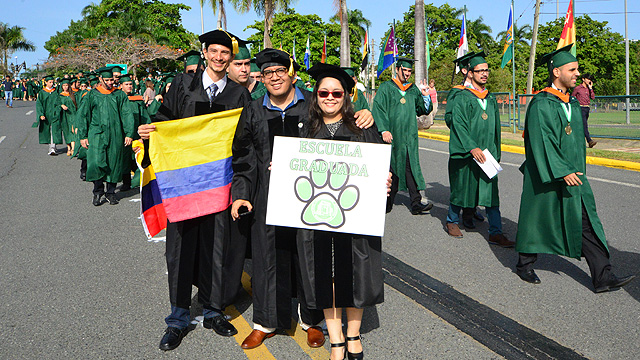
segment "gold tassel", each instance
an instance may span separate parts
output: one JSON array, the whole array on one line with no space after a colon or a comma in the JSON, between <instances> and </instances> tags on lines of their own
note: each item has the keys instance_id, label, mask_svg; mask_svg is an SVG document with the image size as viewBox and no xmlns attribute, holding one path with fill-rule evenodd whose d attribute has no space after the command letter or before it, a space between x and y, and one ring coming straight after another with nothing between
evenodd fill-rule
<instances>
[{"instance_id":1,"label":"gold tassel","mask_svg":"<svg viewBox=\"0 0 640 360\"><path fill-rule=\"evenodd\" d=\"M292 77L294 76L294 62L292 57L291 55L289 56L290 60L290 65L288 73L289 76Z\"/></svg>"},{"instance_id":2,"label":"gold tassel","mask_svg":"<svg viewBox=\"0 0 640 360\"><path fill-rule=\"evenodd\" d=\"M225 32L232 42L232 52L235 56L239 51L239 44L236 38L231 36L230 34L223 29L221 28L217 29L224 32Z\"/></svg>"}]
</instances>

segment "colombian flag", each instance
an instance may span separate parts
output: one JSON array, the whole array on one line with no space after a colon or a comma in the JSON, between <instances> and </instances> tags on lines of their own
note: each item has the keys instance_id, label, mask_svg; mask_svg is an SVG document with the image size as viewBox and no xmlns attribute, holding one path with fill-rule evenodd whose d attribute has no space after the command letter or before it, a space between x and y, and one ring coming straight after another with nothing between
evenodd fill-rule
<instances>
[{"instance_id":1,"label":"colombian flag","mask_svg":"<svg viewBox=\"0 0 640 360\"><path fill-rule=\"evenodd\" d=\"M232 143L242 108L177 120L154 123L157 131L151 132L149 156L154 168L158 185L168 220L174 222L190 219L222 211L228 208L231 203L230 187L233 175L232 166Z\"/></svg>"},{"instance_id":2,"label":"colombian flag","mask_svg":"<svg viewBox=\"0 0 640 360\"><path fill-rule=\"evenodd\" d=\"M144 157L144 146L142 142L138 141L133 141L132 148L141 150L136 155L136 161L140 170L141 214L141 218L144 230L149 239L156 235L162 230L166 228L167 222L167 218L160 194L152 164L145 168L141 166L142 160Z\"/></svg>"}]
</instances>

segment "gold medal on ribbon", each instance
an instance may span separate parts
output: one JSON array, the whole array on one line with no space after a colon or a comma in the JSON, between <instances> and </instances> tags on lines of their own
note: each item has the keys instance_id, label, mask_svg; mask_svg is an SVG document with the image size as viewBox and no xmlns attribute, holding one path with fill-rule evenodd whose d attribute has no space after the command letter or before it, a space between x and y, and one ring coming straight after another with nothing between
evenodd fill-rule
<instances>
[{"instance_id":1,"label":"gold medal on ribbon","mask_svg":"<svg viewBox=\"0 0 640 360\"><path fill-rule=\"evenodd\" d=\"M572 133L572 129L570 125L568 125L565 127L565 131L567 135L570 135Z\"/></svg>"},{"instance_id":2,"label":"gold medal on ribbon","mask_svg":"<svg viewBox=\"0 0 640 360\"><path fill-rule=\"evenodd\" d=\"M488 118L488 114L485 112L483 112L481 116L483 120L487 120Z\"/></svg>"},{"instance_id":3,"label":"gold medal on ribbon","mask_svg":"<svg viewBox=\"0 0 640 360\"><path fill-rule=\"evenodd\" d=\"M405 104L406 102L406 100L403 96L400 100L401 105L402 104Z\"/></svg>"}]
</instances>

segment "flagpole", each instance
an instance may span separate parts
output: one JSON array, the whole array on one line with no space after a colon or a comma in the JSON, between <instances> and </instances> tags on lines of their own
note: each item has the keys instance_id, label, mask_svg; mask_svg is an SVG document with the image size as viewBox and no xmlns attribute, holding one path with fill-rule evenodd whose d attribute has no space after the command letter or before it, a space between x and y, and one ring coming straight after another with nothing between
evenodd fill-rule
<instances>
[{"instance_id":1,"label":"flagpole","mask_svg":"<svg viewBox=\"0 0 640 360\"><path fill-rule=\"evenodd\" d=\"M517 99L516 91L515 70L515 48L516 44L515 37L516 24L515 17L514 0L512 0L512 7L511 11L512 21L512 76L513 101L513 133L516 133L516 119L517 103L516 105Z\"/></svg>"},{"instance_id":2,"label":"flagpole","mask_svg":"<svg viewBox=\"0 0 640 360\"><path fill-rule=\"evenodd\" d=\"M627 0L624 1L625 15L625 52L626 54L625 59L626 81L625 85L626 91L626 98L625 102L626 114L626 123L630 125L630 101L629 96L630 92L629 79L629 43L628 28L627 5Z\"/></svg>"},{"instance_id":3,"label":"flagpole","mask_svg":"<svg viewBox=\"0 0 640 360\"><path fill-rule=\"evenodd\" d=\"M393 61L391 66L392 68L392 78L394 78L398 75L396 73L396 69L394 64L396 60L397 55L396 50L397 52L397 47L395 33L395 19L393 19L393 31L394 37L393 41L394 51L394 56Z\"/></svg>"}]
</instances>

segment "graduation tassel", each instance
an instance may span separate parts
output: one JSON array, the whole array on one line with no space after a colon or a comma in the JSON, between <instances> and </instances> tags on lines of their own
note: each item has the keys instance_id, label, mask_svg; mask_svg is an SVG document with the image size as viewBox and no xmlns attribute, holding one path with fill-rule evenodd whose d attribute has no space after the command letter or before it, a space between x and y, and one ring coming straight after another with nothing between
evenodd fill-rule
<instances>
[{"instance_id":1,"label":"graduation tassel","mask_svg":"<svg viewBox=\"0 0 640 360\"><path fill-rule=\"evenodd\" d=\"M231 40L232 44L232 52L235 56L239 51L239 44L236 38L232 36L222 28L217 29L226 33L224 34L227 34Z\"/></svg>"}]
</instances>

